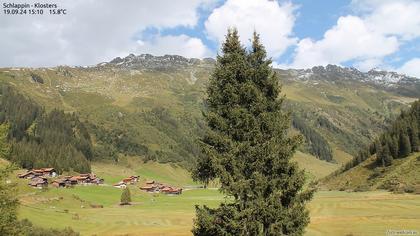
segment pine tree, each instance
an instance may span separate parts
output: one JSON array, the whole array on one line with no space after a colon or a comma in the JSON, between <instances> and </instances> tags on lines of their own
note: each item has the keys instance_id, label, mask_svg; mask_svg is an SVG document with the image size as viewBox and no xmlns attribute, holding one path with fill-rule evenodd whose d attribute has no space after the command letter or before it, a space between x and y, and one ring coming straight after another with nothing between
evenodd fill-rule
<instances>
[{"instance_id":1,"label":"pine tree","mask_svg":"<svg viewBox=\"0 0 420 236\"><path fill-rule=\"evenodd\" d=\"M409 136L411 147L411 151L415 152L416 151L420 151L420 147L419 132L418 122L414 116L413 117L410 121L409 132Z\"/></svg>"},{"instance_id":2,"label":"pine tree","mask_svg":"<svg viewBox=\"0 0 420 236\"><path fill-rule=\"evenodd\" d=\"M130 191L128 187L126 187L123 191L121 195L120 204L121 205L129 205L131 201L131 195Z\"/></svg>"},{"instance_id":3,"label":"pine tree","mask_svg":"<svg viewBox=\"0 0 420 236\"><path fill-rule=\"evenodd\" d=\"M392 163L393 159L391 155L390 150L387 143L384 143L378 150L377 155L378 161L383 167L390 166Z\"/></svg>"},{"instance_id":4,"label":"pine tree","mask_svg":"<svg viewBox=\"0 0 420 236\"><path fill-rule=\"evenodd\" d=\"M206 157L207 166L215 176L207 175L210 179L217 177L221 183L220 191L233 198L231 202L222 204L217 208L197 207L195 223L192 232L196 235L302 235L305 227L309 222L309 214L304 204L312 198L313 190L302 190L305 181L304 172L298 169L297 164L290 160L301 141L301 136L290 136L288 132L290 125L290 113L284 111L282 107L284 97L279 98L280 88L277 78L270 65L271 61L266 58L266 52L259 39L258 35L254 34L251 51L249 53L241 46L237 30L229 30L225 41L222 47L222 55L218 56L215 70L211 78L207 93L205 117L210 128L201 142L203 152Z\"/></svg>"},{"instance_id":5,"label":"pine tree","mask_svg":"<svg viewBox=\"0 0 420 236\"><path fill-rule=\"evenodd\" d=\"M13 168L11 166L4 168L0 168L0 225L0 235L18 235L18 230L16 226L18 221L17 220L17 213L18 201L16 197L16 185L14 184L7 183L7 179L12 172ZM9 144L7 143L8 125L0 125L0 157L4 158L8 156L10 152Z\"/></svg>"},{"instance_id":6,"label":"pine tree","mask_svg":"<svg viewBox=\"0 0 420 236\"><path fill-rule=\"evenodd\" d=\"M409 137L407 133L405 132L401 132L399 136L399 158L402 158L408 156L411 152L411 146Z\"/></svg>"},{"instance_id":7,"label":"pine tree","mask_svg":"<svg viewBox=\"0 0 420 236\"><path fill-rule=\"evenodd\" d=\"M389 148L391 155L394 159L397 158L398 158L399 148L398 140L395 136L394 134L394 136L390 136L389 141Z\"/></svg>"},{"instance_id":8,"label":"pine tree","mask_svg":"<svg viewBox=\"0 0 420 236\"><path fill-rule=\"evenodd\" d=\"M0 124L0 158L2 158L7 159L10 152L10 145L7 140L7 137L9 129L9 125L7 124Z\"/></svg>"},{"instance_id":9,"label":"pine tree","mask_svg":"<svg viewBox=\"0 0 420 236\"><path fill-rule=\"evenodd\" d=\"M203 155L198 159L196 168L192 170L192 177L195 181L199 181L203 183L206 189L208 185L210 180L215 178L216 173L213 171L215 171L213 167L211 166L212 164L211 159L210 161L209 156L205 155Z\"/></svg>"}]
</instances>

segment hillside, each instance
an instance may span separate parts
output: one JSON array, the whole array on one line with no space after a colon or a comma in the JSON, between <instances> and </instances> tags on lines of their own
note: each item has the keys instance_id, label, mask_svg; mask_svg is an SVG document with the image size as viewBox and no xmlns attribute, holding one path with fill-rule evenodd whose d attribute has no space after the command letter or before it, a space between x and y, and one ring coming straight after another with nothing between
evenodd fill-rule
<instances>
[{"instance_id":1,"label":"hillside","mask_svg":"<svg viewBox=\"0 0 420 236\"><path fill-rule=\"evenodd\" d=\"M385 189L397 192L416 192L420 193L420 177L419 173L420 161L420 99L411 105L410 109L403 110L395 121L371 143L369 147L361 148L359 154L338 171L324 179L324 184L329 188L342 190L347 189L359 191L378 189Z\"/></svg>"},{"instance_id":2,"label":"hillside","mask_svg":"<svg viewBox=\"0 0 420 236\"><path fill-rule=\"evenodd\" d=\"M133 156L141 156L148 160L153 160L163 163L171 162L190 167L198 154L196 139L201 136L204 126L201 112L203 108L202 99L205 93L205 87L214 65L214 59L189 59L178 56L167 56L157 57L150 55L130 55L124 58L117 58L111 61L88 67L72 67L62 66L51 68L0 68L0 82L12 85L17 91L29 97L49 111L56 108L69 112L76 112L87 128L92 137L97 154L106 159L116 158L116 153ZM296 131L304 134L306 142L300 151L328 161L342 163L348 160L347 156L356 154L360 146L367 145L396 115L404 107L420 95L414 88L420 84L417 79L392 73L378 72L363 73L356 70L332 66L313 68L309 70L276 70L283 85L283 92L287 97L287 108L293 111L294 122Z\"/></svg>"},{"instance_id":3,"label":"hillside","mask_svg":"<svg viewBox=\"0 0 420 236\"><path fill-rule=\"evenodd\" d=\"M346 190L363 191L385 189L397 192L413 192L420 193L420 174L419 170L420 166L420 153L418 152L412 154L406 158L394 160L392 166L382 167L376 167L375 163L376 161L376 156L371 157L355 167L339 175L328 177L325 182L323 187L329 189Z\"/></svg>"},{"instance_id":4,"label":"hillside","mask_svg":"<svg viewBox=\"0 0 420 236\"><path fill-rule=\"evenodd\" d=\"M29 169L50 166L54 167L59 173L72 170L80 172L90 172L90 165L89 161L93 159L93 150L91 138L84 124L78 119L77 115L65 113L57 109L46 112L42 107L18 92L13 87L0 84L0 127L4 136L10 147L10 153L7 154L7 158L21 167Z\"/></svg>"}]
</instances>

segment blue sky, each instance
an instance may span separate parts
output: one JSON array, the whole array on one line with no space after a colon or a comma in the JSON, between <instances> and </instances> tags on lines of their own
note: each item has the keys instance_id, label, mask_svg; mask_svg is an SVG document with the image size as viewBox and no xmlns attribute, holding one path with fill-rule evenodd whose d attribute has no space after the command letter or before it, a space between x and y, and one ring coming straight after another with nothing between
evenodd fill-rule
<instances>
[{"instance_id":1,"label":"blue sky","mask_svg":"<svg viewBox=\"0 0 420 236\"><path fill-rule=\"evenodd\" d=\"M260 35L269 55L273 60L273 66L281 68L308 68L318 65L334 64L353 67L365 71L376 68L396 71L414 76L420 77L420 0L339 0L335 1L319 0L186 0L172 1L166 0L124 1L124 5L118 0L76 0L72 1L58 0L58 6L68 9L68 14L62 17L48 16L33 16L19 17L0 14L0 54L4 55L0 60L0 66L55 66L60 64L73 65L90 65L109 60L117 56L125 56L131 53L137 54L148 53L156 55L173 54L196 58L213 57L217 54L228 27L237 27L244 45L249 45L249 39L255 29Z\"/></svg>"}]
</instances>

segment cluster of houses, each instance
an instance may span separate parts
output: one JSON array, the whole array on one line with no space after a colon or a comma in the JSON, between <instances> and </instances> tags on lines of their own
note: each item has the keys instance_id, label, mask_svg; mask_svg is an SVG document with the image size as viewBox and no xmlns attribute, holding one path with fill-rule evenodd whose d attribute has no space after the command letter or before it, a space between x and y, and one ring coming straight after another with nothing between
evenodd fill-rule
<instances>
[{"instance_id":1,"label":"cluster of houses","mask_svg":"<svg viewBox=\"0 0 420 236\"><path fill-rule=\"evenodd\" d=\"M58 175L54 168L43 168L37 169L30 170L25 173L17 175L21 178L29 179L31 181L27 184L33 187L40 188L48 187L48 178L55 178L51 183L51 185L58 188L61 187L70 187L76 185L80 185L103 184L104 180L98 177L94 174L81 174L74 176L58 176ZM154 193L175 194L182 194L182 188L178 188L174 187L164 184L153 181L147 181L145 185L139 188L142 190L148 192ZM121 188L125 188L129 185L133 185L140 181L140 176L131 176L121 180L119 183L113 185L114 187Z\"/></svg>"},{"instance_id":2,"label":"cluster of houses","mask_svg":"<svg viewBox=\"0 0 420 236\"><path fill-rule=\"evenodd\" d=\"M164 184L156 182L152 180L153 181L147 181L145 186L140 187L140 189L147 192L156 193L158 192L166 194L177 194L177 195L182 193L182 188L177 188Z\"/></svg>"},{"instance_id":3,"label":"cluster of houses","mask_svg":"<svg viewBox=\"0 0 420 236\"><path fill-rule=\"evenodd\" d=\"M139 181L140 177L141 176L132 176L125 178L119 182L113 185L114 187L119 188L126 188L129 184L133 185Z\"/></svg>"},{"instance_id":4,"label":"cluster of houses","mask_svg":"<svg viewBox=\"0 0 420 236\"><path fill-rule=\"evenodd\" d=\"M58 177L57 173L54 168L42 168L40 169L36 169L30 170L25 173L17 175L20 178L30 179L30 181L28 184L29 186L39 188L48 187L48 178L53 178ZM103 179L99 178L94 174L80 174L76 176L64 176L59 178L52 181L52 186L57 187L68 187L80 184L82 185L97 184L103 184Z\"/></svg>"},{"instance_id":5,"label":"cluster of houses","mask_svg":"<svg viewBox=\"0 0 420 236\"><path fill-rule=\"evenodd\" d=\"M53 181L52 184L55 187L67 187L77 185L89 185L94 184L98 185L99 184L103 184L104 180L104 179L99 178L94 174L80 174L76 176L65 176L60 178Z\"/></svg>"},{"instance_id":6,"label":"cluster of houses","mask_svg":"<svg viewBox=\"0 0 420 236\"><path fill-rule=\"evenodd\" d=\"M49 186L48 185L48 181L47 177L56 177L57 173L54 168L42 168L40 169L34 169L22 174L19 174L18 177L21 178L29 179L31 181L27 184L33 187L41 188Z\"/></svg>"}]
</instances>

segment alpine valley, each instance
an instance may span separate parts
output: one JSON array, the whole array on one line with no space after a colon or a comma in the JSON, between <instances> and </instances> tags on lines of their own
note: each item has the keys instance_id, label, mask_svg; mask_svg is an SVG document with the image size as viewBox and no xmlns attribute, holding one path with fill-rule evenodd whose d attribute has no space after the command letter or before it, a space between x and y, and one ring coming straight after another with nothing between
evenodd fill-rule
<instances>
[{"instance_id":1,"label":"alpine valley","mask_svg":"<svg viewBox=\"0 0 420 236\"><path fill-rule=\"evenodd\" d=\"M126 176L138 174L142 181L155 180L182 187L199 184L192 181L189 172L201 154L198 142L206 128L202 112L205 106L206 87L215 65L213 58L200 59L186 58L175 55L155 56L147 54L137 55L131 54L123 58L118 57L110 61L83 67L60 66L49 68L0 68L0 124L9 126L8 139L12 148L9 160L0 159L0 165L9 161L16 163L22 168L34 168L53 167L61 173L87 172L91 171L104 178L106 184L113 184ZM327 215L331 207L351 208L339 205L355 199L360 208L369 208L375 199L387 198L419 206L420 199L400 195L392 196L387 192L370 192L365 195L345 195L337 190L360 191L384 189L391 190L398 184L411 192L420 191L419 154L414 148L406 158L395 160L386 167L375 167L377 156L374 151L355 163L353 158L359 156L360 152L367 149L401 117L401 112L409 110L412 103L420 98L420 79L392 72L373 70L366 72L334 65L314 67L310 69L275 69L286 99L285 106L291 113L291 134L301 134L304 140L294 157L299 166L305 169L309 181L316 180L322 191L311 204L311 223L308 229L308 235L345 235L353 232L357 235L372 235L378 232L375 224L371 229L363 226L348 231L345 221L330 222L336 215ZM187 191L178 199L164 196L158 197L134 191L134 201L142 202L130 209L114 206L114 197L119 198L120 190L115 188L92 187L93 193L82 187L69 190L54 189L46 192L31 193L25 183L19 180L18 184L23 193L20 197L21 204L20 218L28 218L36 225L47 227L52 225L48 217L61 218L56 227L62 228L70 226L84 235L116 235L127 234L138 235L137 226L141 225L145 235L161 235L160 233L183 235L191 229L194 204L215 205L224 198L217 190L210 188L197 191ZM80 209L97 203L101 203L104 209ZM353 223L364 220L362 216L353 218ZM100 214L98 220L91 219L90 214ZM407 227L416 225L417 216ZM138 218L131 220L127 219L128 214ZM401 217L394 221L396 226L400 223ZM375 209L384 209L378 202ZM164 209L173 209L167 216ZM354 214L343 209L344 214ZM217 187L217 181L209 187Z\"/></svg>"}]
</instances>

